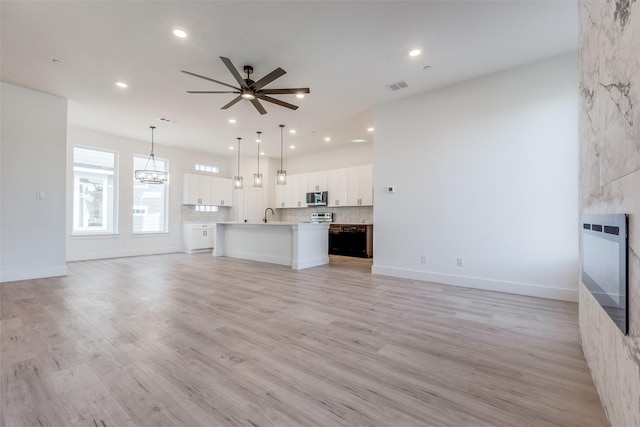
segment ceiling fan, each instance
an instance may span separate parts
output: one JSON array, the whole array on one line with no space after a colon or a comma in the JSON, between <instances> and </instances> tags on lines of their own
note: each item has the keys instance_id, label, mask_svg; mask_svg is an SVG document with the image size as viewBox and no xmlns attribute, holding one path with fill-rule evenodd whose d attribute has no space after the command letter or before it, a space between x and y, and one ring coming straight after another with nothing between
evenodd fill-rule
<instances>
[{"instance_id":1,"label":"ceiling fan","mask_svg":"<svg viewBox=\"0 0 640 427\"><path fill-rule=\"evenodd\" d=\"M234 89L233 91L187 91L187 93L204 94L209 94L234 93L239 95L220 109L227 109L243 99L249 100L262 116L267 112L259 100L270 102L293 110L297 110L298 106L280 100L267 95L294 94L306 94L310 93L309 88L264 89L262 88L286 73L280 66L259 80L255 81L251 80L250 76L253 72L253 67L248 65L244 65L244 71L247 75L247 79L243 79L239 72L229 59L224 57L219 57L229 70L238 83L240 87L238 87L197 74L188 71L182 70L183 73L217 83L228 87Z\"/></svg>"}]
</instances>

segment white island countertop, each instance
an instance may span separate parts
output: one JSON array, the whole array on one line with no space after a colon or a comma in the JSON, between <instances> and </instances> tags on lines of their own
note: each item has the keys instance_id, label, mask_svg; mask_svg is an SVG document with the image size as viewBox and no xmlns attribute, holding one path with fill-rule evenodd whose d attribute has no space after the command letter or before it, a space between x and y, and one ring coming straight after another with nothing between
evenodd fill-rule
<instances>
[{"instance_id":1,"label":"white island countertop","mask_svg":"<svg viewBox=\"0 0 640 427\"><path fill-rule=\"evenodd\" d=\"M218 222L216 226L216 239L214 247L213 256L225 256L290 266L294 269L302 269L329 263L328 250L328 223L284 222Z\"/></svg>"}]
</instances>

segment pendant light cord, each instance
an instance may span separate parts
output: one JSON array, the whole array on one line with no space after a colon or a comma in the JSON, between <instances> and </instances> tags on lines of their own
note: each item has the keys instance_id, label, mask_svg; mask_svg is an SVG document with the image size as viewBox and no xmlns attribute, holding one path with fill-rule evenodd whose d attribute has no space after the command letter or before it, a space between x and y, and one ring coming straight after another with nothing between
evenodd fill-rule
<instances>
[{"instance_id":1,"label":"pendant light cord","mask_svg":"<svg viewBox=\"0 0 640 427\"><path fill-rule=\"evenodd\" d=\"M279 169L283 170L283 130L284 126L282 123L280 126L279 124L281 131L281 168Z\"/></svg>"},{"instance_id":2,"label":"pendant light cord","mask_svg":"<svg viewBox=\"0 0 640 427\"><path fill-rule=\"evenodd\" d=\"M157 170L154 153L154 132L155 126L150 126L152 134L152 144L150 156L145 166L145 170L149 170L148 167L150 162L152 163L153 171L156 172Z\"/></svg>"},{"instance_id":3,"label":"pendant light cord","mask_svg":"<svg viewBox=\"0 0 640 427\"><path fill-rule=\"evenodd\" d=\"M240 147L241 139L243 139L239 137L237 138L238 142L238 162L237 175L239 178L240 174Z\"/></svg>"},{"instance_id":4,"label":"pendant light cord","mask_svg":"<svg viewBox=\"0 0 640 427\"><path fill-rule=\"evenodd\" d=\"M258 141L257 139L258 145L258 149L257 166L257 172L258 176L260 174L259 167L260 150L261 136L261 131L259 131L257 132L258 136Z\"/></svg>"}]
</instances>

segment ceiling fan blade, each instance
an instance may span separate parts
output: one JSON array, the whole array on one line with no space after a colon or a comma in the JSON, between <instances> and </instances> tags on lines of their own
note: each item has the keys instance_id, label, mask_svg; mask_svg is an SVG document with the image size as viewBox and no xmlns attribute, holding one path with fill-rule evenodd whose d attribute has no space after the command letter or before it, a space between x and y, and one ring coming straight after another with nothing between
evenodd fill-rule
<instances>
[{"instance_id":1,"label":"ceiling fan blade","mask_svg":"<svg viewBox=\"0 0 640 427\"><path fill-rule=\"evenodd\" d=\"M258 100L258 99L253 98L251 101L251 102L254 106L260 113L262 115L266 114L267 112L262 105Z\"/></svg>"},{"instance_id":2,"label":"ceiling fan blade","mask_svg":"<svg viewBox=\"0 0 640 427\"><path fill-rule=\"evenodd\" d=\"M200 94L218 94L237 93L241 93L238 91L187 91L187 93Z\"/></svg>"},{"instance_id":3,"label":"ceiling fan blade","mask_svg":"<svg viewBox=\"0 0 640 427\"><path fill-rule=\"evenodd\" d=\"M247 84L246 83L236 68L228 58L224 57L219 57L229 70L233 76L243 89L244 88L248 88Z\"/></svg>"},{"instance_id":4,"label":"ceiling fan blade","mask_svg":"<svg viewBox=\"0 0 640 427\"><path fill-rule=\"evenodd\" d=\"M260 93L267 94L309 94L310 92L309 88L289 88L285 89L264 89L260 90Z\"/></svg>"},{"instance_id":5,"label":"ceiling fan blade","mask_svg":"<svg viewBox=\"0 0 640 427\"><path fill-rule=\"evenodd\" d=\"M260 94L256 94L256 97L265 101L273 103L290 109L294 110L298 109L298 106L285 102L275 98Z\"/></svg>"},{"instance_id":6,"label":"ceiling fan blade","mask_svg":"<svg viewBox=\"0 0 640 427\"><path fill-rule=\"evenodd\" d=\"M188 71L183 70L180 72L190 75L204 79L210 81L229 87L235 89L239 91L241 89L236 87L207 77L193 73Z\"/></svg>"},{"instance_id":7,"label":"ceiling fan blade","mask_svg":"<svg viewBox=\"0 0 640 427\"><path fill-rule=\"evenodd\" d=\"M238 102L243 98L239 95L231 101L222 107L220 108L223 109L227 109L232 106Z\"/></svg>"},{"instance_id":8,"label":"ceiling fan blade","mask_svg":"<svg viewBox=\"0 0 640 427\"><path fill-rule=\"evenodd\" d=\"M258 90L285 74L286 74L286 71L279 67L270 73L265 76L256 82L251 86L254 91Z\"/></svg>"}]
</instances>

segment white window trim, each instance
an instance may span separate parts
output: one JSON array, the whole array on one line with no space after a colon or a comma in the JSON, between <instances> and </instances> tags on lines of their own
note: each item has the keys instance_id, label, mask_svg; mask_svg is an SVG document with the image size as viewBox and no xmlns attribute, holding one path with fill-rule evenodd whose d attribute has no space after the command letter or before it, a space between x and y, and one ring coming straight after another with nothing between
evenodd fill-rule
<instances>
[{"instance_id":1,"label":"white window trim","mask_svg":"<svg viewBox=\"0 0 640 427\"><path fill-rule=\"evenodd\" d=\"M105 236L110 237L117 237L119 234L118 224L119 202L119 188L118 184L119 180L119 152L115 150L105 149L106 148L84 145L74 145L72 151L72 169L73 187L72 191L73 196L72 209L72 223L71 228L72 230L71 237L101 237ZM113 231L82 230L75 230L76 223L75 222L75 187L76 183L75 174L75 153L73 152L75 148L106 152L114 154L113 179L113 185L114 191L113 202L114 206L113 211ZM95 170L89 170L93 173L99 173Z\"/></svg>"}]
</instances>

